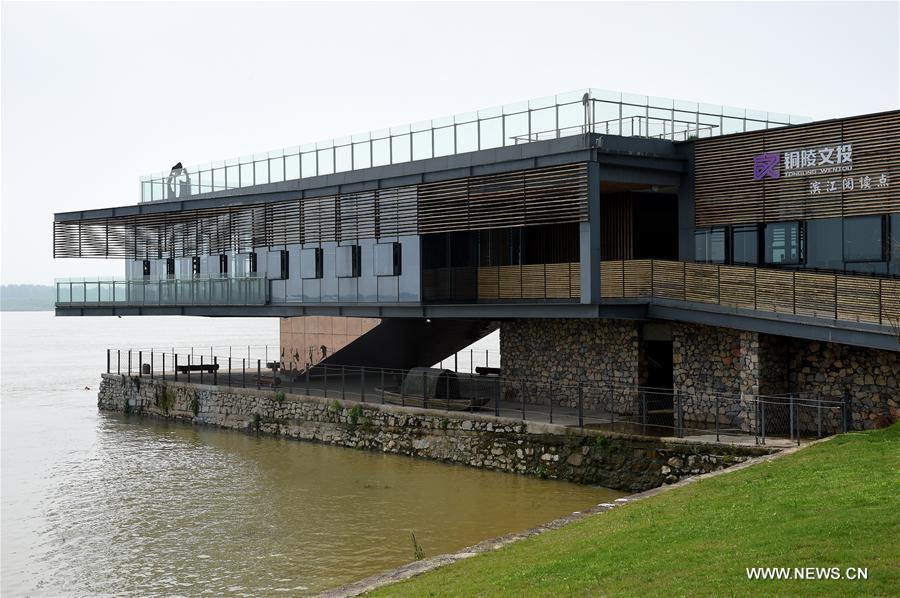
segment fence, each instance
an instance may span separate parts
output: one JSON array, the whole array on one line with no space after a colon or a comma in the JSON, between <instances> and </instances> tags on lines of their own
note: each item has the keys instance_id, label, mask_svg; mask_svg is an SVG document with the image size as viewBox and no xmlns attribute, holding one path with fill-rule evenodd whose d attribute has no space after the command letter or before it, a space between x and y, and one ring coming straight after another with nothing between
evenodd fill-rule
<instances>
[{"instance_id":1,"label":"fence","mask_svg":"<svg viewBox=\"0 0 900 598\"><path fill-rule=\"evenodd\" d=\"M107 372L133 377L244 388L266 389L310 396L458 412L479 413L515 419L654 436L701 437L714 441L743 442L751 438L759 445L770 439L799 441L803 437L818 437L846 431L851 427L851 404L848 398L839 401L809 396L770 396L680 392L669 389L589 383L552 382L432 368L398 369L318 364L300 373L281 372L279 360L216 355L207 353L127 349L107 349Z\"/></svg>"},{"instance_id":2,"label":"fence","mask_svg":"<svg viewBox=\"0 0 900 598\"><path fill-rule=\"evenodd\" d=\"M282 149L145 176L141 178L141 202L188 198L200 194L431 158L587 133L595 133L679 140L779 127L809 121L803 117L601 90L590 88L497 107L300 146Z\"/></svg>"},{"instance_id":3,"label":"fence","mask_svg":"<svg viewBox=\"0 0 900 598\"><path fill-rule=\"evenodd\" d=\"M862 275L844 275L813 273L789 270L655 260L601 261L601 298L634 298L647 297L704 303L739 308L884 325L888 326L900 321L900 280Z\"/></svg>"}]
</instances>

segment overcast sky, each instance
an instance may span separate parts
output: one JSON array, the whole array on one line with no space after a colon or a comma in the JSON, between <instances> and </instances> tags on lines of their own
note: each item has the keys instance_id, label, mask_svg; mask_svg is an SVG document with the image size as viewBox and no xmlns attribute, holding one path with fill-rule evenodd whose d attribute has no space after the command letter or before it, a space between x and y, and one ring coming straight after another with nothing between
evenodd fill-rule
<instances>
[{"instance_id":1,"label":"overcast sky","mask_svg":"<svg viewBox=\"0 0 900 598\"><path fill-rule=\"evenodd\" d=\"M101 260L52 260L51 227L53 212L137 203L140 175L166 169L178 161L191 165L589 87L594 87L825 118L894 109L900 105L898 3L531 3L402 3L398 4L312 3L2 3L2 214L2 283L49 283L56 277L122 274L121 263Z\"/></svg>"}]
</instances>

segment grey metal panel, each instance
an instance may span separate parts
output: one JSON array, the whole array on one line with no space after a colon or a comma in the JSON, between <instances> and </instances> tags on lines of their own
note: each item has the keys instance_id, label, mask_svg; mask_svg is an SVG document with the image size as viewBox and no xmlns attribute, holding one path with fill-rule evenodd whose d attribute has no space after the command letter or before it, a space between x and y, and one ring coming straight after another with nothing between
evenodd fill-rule
<instances>
[{"instance_id":1,"label":"grey metal panel","mask_svg":"<svg viewBox=\"0 0 900 598\"><path fill-rule=\"evenodd\" d=\"M402 245L401 254L401 274L399 282L398 298L399 302L417 302L421 300L421 238L414 235L400 236L400 241Z\"/></svg>"},{"instance_id":2,"label":"grey metal panel","mask_svg":"<svg viewBox=\"0 0 900 598\"><path fill-rule=\"evenodd\" d=\"M375 273L375 251L376 241L373 239L361 239L359 242L361 246L362 257L361 270L361 275L357 282L357 301L361 302L378 303L378 290L377 279Z\"/></svg>"},{"instance_id":3,"label":"grey metal panel","mask_svg":"<svg viewBox=\"0 0 900 598\"><path fill-rule=\"evenodd\" d=\"M335 255L337 244L334 242L326 242L322 244L323 254L323 275L321 289L321 298L322 302L338 302L339 298L339 292L338 281L336 271L336 255Z\"/></svg>"},{"instance_id":4,"label":"grey metal panel","mask_svg":"<svg viewBox=\"0 0 900 598\"><path fill-rule=\"evenodd\" d=\"M358 277L338 277L338 287L339 303L356 303L358 300L357 290L358 284Z\"/></svg>"},{"instance_id":5,"label":"grey metal panel","mask_svg":"<svg viewBox=\"0 0 900 598\"><path fill-rule=\"evenodd\" d=\"M377 299L379 303L395 303L399 302L399 293L400 277L377 277L378 297Z\"/></svg>"}]
</instances>

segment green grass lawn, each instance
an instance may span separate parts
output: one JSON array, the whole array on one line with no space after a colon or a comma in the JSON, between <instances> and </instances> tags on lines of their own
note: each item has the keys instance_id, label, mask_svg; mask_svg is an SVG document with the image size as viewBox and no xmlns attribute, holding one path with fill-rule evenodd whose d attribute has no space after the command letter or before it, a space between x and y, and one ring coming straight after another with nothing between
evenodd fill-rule
<instances>
[{"instance_id":1,"label":"green grass lawn","mask_svg":"<svg viewBox=\"0 0 900 598\"><path fill-rule=\"evenodd\" d=\"M381 589L375 594L420 596L523 595L556 596L695 596L822 595L863 594L873 596L900 596L900 423L885 430L842 435L780 459L701 481L567 526ZM868 581L830 580L748 581L746 567L793 567L864 567L868 568Z\"/></svg>"}]
</instances>

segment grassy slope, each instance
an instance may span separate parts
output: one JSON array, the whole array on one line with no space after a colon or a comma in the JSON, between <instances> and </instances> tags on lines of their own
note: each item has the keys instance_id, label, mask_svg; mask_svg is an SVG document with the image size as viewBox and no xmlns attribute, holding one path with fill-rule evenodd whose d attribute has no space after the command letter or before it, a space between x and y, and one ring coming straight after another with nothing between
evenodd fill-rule
<instances>
[{"instance_id":1,"label":"grassy slope","mask_svg":"<svg viewBox=\"0 0 900 598\"><path fill-rule=\"evenodd\" d=\"M777 460L696 483L509 546L382 589L380 594L422 596L445 595L645 595L833 595L861 593L884 596L900 594L900 423L886 430L844 435ZM806 581L748 581L744 568L754 566L869 567L869 581L828 580Z\"/></svg>"}]
</instances>

